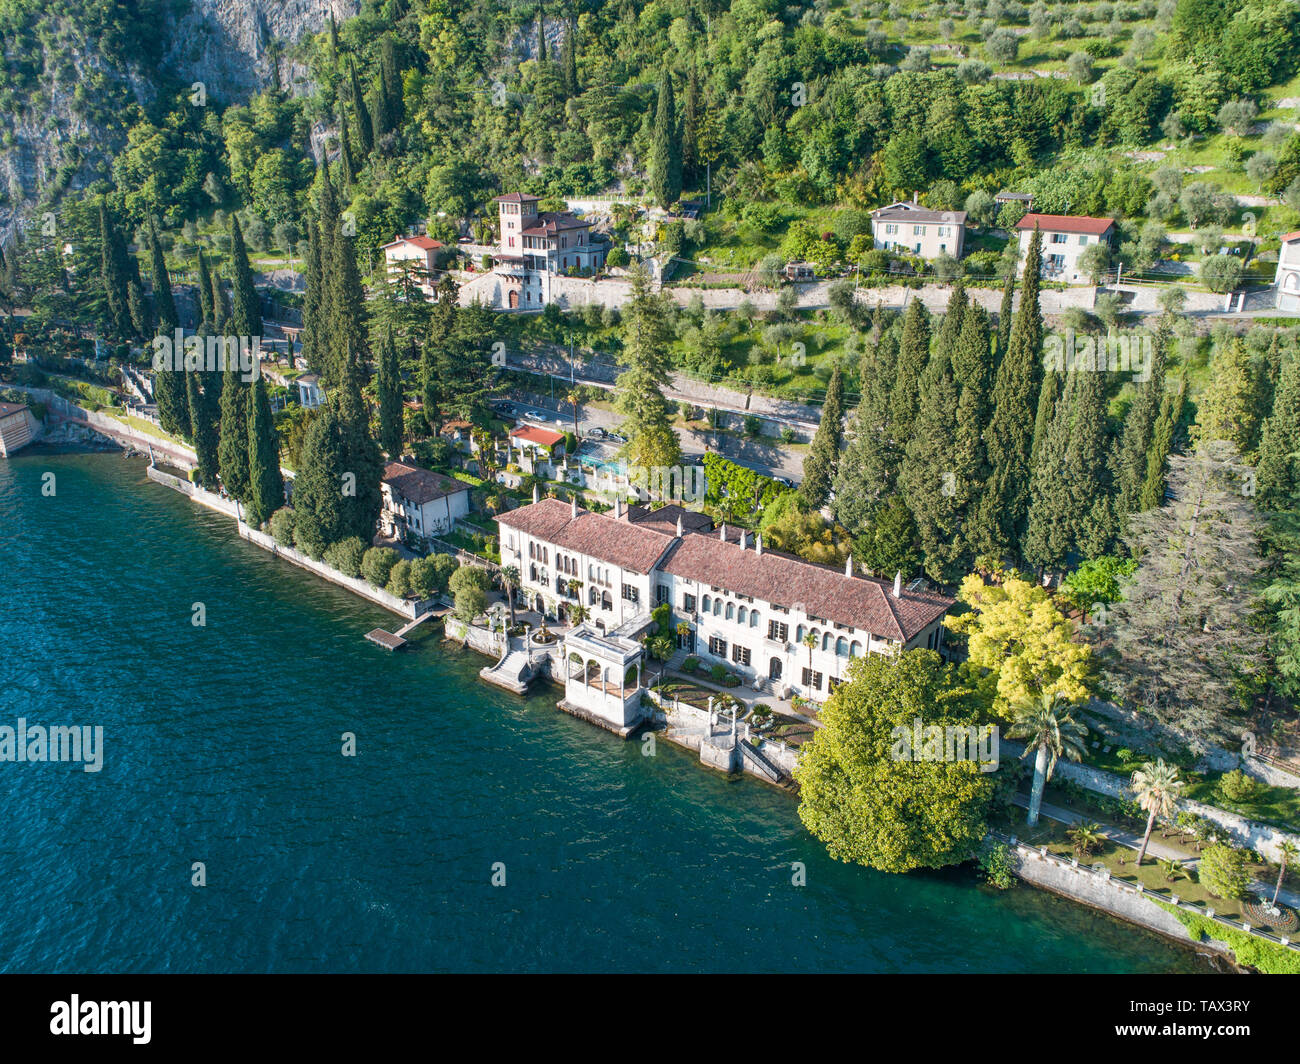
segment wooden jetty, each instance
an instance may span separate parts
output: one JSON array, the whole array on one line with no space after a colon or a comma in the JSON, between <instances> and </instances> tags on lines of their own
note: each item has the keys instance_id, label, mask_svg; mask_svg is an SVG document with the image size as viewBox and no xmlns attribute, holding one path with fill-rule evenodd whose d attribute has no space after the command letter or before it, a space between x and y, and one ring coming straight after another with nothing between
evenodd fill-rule
<instances>
[{"instance_id":1,"label":"wooden jetty","mask_svg":"<svg viewBox=\"0 0 1300 1064\"><path fill-rule=\"evenodd\" d=\"M450 607L439 606L422 614L409 622L394 632L378 628L366 633L365 639L391 651L395 651L407 645L408 641L405 636L420 624L432 617L443 617L450 612Z\"/></svg>"}]
</instances>

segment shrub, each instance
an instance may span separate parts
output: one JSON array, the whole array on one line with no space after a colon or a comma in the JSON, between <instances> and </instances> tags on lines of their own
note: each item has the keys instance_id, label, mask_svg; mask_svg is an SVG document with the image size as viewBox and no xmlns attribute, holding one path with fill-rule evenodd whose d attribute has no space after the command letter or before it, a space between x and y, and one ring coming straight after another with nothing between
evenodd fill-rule
<instances>
[{"instance_id":1,"label":"shrub","mask_svg":"<svg viewBox=\"0 0 1300 1064\"><path fill-rule=\"evenodd\" d=\"M418 558L412 562L409 575L409 588L411 593L419 598L424 599L432 597L439 588L439 574L433 558Z\"/></svg>"},{"instance_id":2,"label":"shrub","mask_svg":"<svg viewBox=\"0 0 1300 1064\"><path fill-rule=\"evenodd\" d=\"M402 559L392 566L385 589L390 594L403 599L411 592L411 571L412 565L409 560Z\"/></svg>"},{"instance_id":3,"label":"shrub","mask_svg":"<svg viewBox=\"0 0 1300 1064\"><path fill-rule=\"evenodd\" d=\"M358 537L353 536L340 541L325 549L323 559L326 563L346 576L355 578L361 575L362 564L366 550L364 542Z\"/></svg>"},{"instance_id":4,"label":"shrub","mask_svg":"<svg viewBox=\"0 0 1300 1064\"><path fill-rule=\"evenodd\" d=\"M1201 854L1198 872L1199 882L1215 896L1225 899L1235 899L1244 897L1251 881L1246 865L1246 858L1244 853L1226 844L1215 843L1206 847Z\"/></svg>"},{"instance_id":5,"label":"shrub","mask_svg":"<svg viewBox=\"0 0 1300 1064\"><path fill-rule=\"evenodd\" d=\"M714 664L710 669L710 675L715 682L723 682L728 675L726 667L721 664Z\"/></svg>"},{"instance_id":6,"label":"shrub","mask_svg":"<svg viewBox=\"0 0 1300 1064\"><path fill-rule=\"evenodd\" d=\"M1250 801L1258 791L1257 781L1239 769L1234 769L1224 775L1220 780L1217 786L1217 791L1222 797L1230 802L1238 803Z\"/></svg>"},{"instance_id":7,"label":"shrub","mask_svg":"<svg viewBox=\"0 0 1300 1064\"><path fill-rule=\"evenodd\" d=\"M1011 888L1015 882L1015 860L1008 845L1001 843L993 843L985 848L980 854L978 862L987 882L996 887L1003 890Z\"/></svg>"},{"instance_id":8,"label":"shrub","mask_svg":"<svg viewBox=\"0 0 1300 1064\"><path fill-rule=\"evenodd\" d=\"M745 435L752 438L759 436L761 429L761 421L756 415L746 415L743 422Z\"/></svg>"},{"instance_id":9,"label":"shrub","mask_svg":"<svg viewBox=\"0 0 1300 1064\"><path fill-rule=\"evenodd\" d=\"M368 582L377 588L385 588L393 568L399 560L399 554L391 548L383 547L372 547L365 551L362 562L361 573Z\"/></svg>"},{"instance_id":10,"label":"shrub","mask_svg":"<svg viewBox=\"0 0 1300 1064\"><path fill-rule=\"evenodd\" d=\"M272 515L270 521L270 531L272 536L278 544L284 547L292 547L294 542L294 513L292 509L286 506L275 511Z\"/></svg>"},{"instance_id":11,"label":"shrub","mask_svg":"<svg viewBox=\"0 0 1300 1064\"><path fill-rule=\"evenodd\" d=\"M700 660L694 656L689 656L682 662L682 670L687 673L694 673L698 668L700 664Z\"/></svg>"}]
</instances>

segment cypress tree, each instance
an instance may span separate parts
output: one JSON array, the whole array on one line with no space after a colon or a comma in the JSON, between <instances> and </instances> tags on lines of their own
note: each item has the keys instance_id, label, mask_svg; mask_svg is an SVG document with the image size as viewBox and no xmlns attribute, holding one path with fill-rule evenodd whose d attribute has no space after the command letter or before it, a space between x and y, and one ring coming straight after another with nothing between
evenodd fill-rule
<instances>
[{"instance_id":1,"label":"cypress tree","mask_svg":"<svg viewBox=\"0 0 1300 1064\"><path fill-rule=\"evenodd\" d=\"M330 397L311 421L304 436L299 469L294 479L293 496L295 546L319 560L326 547L344 538L342 514L344 474L337 403Z\"/></svg>"},{"instance_id":2,"label":"cypress tree","mask_svg":"<svg viewBox=\"0 0 1300 1064\"><path fill-rule=\"evenodd\" d=\"M944 350L934 352L922 376L918 414L907 442L899 483L916 525L924 557L925 573L940 583L951 583L961 575L959 561L962 550L960 531L961 505L956 493L955 472L952 468L952 452L956 429L958 394L950 359Z\"/></svg>"},{"instance_id":3,"label":"cypress tree","mask_svg":"<svg viewBox=\"0 0 1300 1064\"><path fill-rule=\"evenodd\" d=\"M390 32L382 37L380 53L380 81L383 89L386 131L395 131L401 126L404 106L401 80L396 52L396 40Z\"/></svg>"},{"instance_id":4,"label":"cypress tree","mask_svg":"<svg viewBox=\"0 0 1300 1064\"><path fill-rule=\"evenodd\" d=\"M247 504L247 521L254 527L261 527L284 502L284 486L279 464L279 444L264 380L260 374L253 380L248 400L248 422L249 484Z\"/></svg>"},{"instance_id":5,"label":"cypress tree","mask_svg":"<svg viewBox=\"0 0 1300 1064\"><path fill-rule=\"evenodd\" d=\"M228 367L225 371L221 395L218 464L220 478L228 496L246 503L249 495L248 410L248 387L234 367Z\"/></svg>"},{"instance_id":6,"label":"cypress tree","mask_svg":"<svg viewBox=\"0 0 1300 1064\"><path fill-rule=\"evenodd\" d=\"M995 356L996 360L999 364L1007 350L1013 319L1013 313L1015 282L1015 269L1008 271L1004 284L997 324L997 342Z\"/></svg>"},{"instance_id":7,"label":"cypress tree","mask_svg":"<svg viewBox=\"0 0 1300 1064\"><path fill-rule=\"evenodd\" d=\"M401 454L403 438L402 386L399 361L390 327L386 332L379 346L376 384L378 405L379 442L382 449L393 459Z\"/></svg>"},{"instance_id":8,"label":"cypress tree","mask_svg":"<svg viewBox=\"0 0 1300 1064\"><path fill-rule=\"evenodd\" d=\"M890 398L890 385L896 361L895 338L892 332L881 327L876 332L878 342L864 350L860 372L862 395L851 421L847 444L839 462L835 483L835 498L832 505L836 521L856 534L865 527L882 499L892 491L901 459L893 434ZM882 326L879 306L876 312L877 326Z\"/></svg>"},{"instance_id":9,"label":"cypress tree","mask_svg":"<svg viewBox=\"0 0 1300 1064\"><path fill-rule=\"evenodd\" d=\"M214 265L210 273L211 285L211 298L213 310L212 330L214 334L223 334L229 325L230 313L229 304L225 293L223 281L218 267Z\"/></svg>"},{"instance_id":10,"label":"cypress tree","mask_svg":"<svg viewBox=\"0 0 1300 1064\"><path fill-rule=\"evenodd\" d=\"M1152 510L1163 504L1166 485L1165 474L1167 463L1173 448L1173 440L1184 410L1189 379L1184 371L1176 393L1164 395L1160 416L1157 420L1148 457L1146 474L1139 502L1140 511Z\"/></svg>"},{"instance_id":11,"label":"cypress tree","mask_svg":"<svg viewBox=\"0 0 1300 1064\"><path fill-rule=\"evenodd\" d=\"M953 374L960 391L953 447L954 488L962 511L963 554L972 558L980 552L980 544L989 537L979 524L981 499L988 476L987 456L983 436L991 408L991 396L995 374L988 315L978 304L972 304L963 316L963 324L953 352Z\"/></svg>"},{"instance_id":12,"label":"cypress tree","mask_svg":"<svg viewBox=\"0 0 1300 1064\"><path fill-rule=\"evenodd\" d=\"M302 315L301 352L306 365L318 374L323 366L321 335L323 331L322 314L322 278L321 243L318 224L314 218L307 218L308 244L305 267L305 289Z\"/></svg>"},{"instance_id":13,"label":"cypress tree","mask_svg":"<svg viewBox=\"0 0 1300 1064\"><path fill-rule=\"evenodd\" d=\"M666 208L677 201L681 193L681 147L678 135L672 81L669 73L665 68L660 82L653 134L650 167L651 186L656 200L661 207Z\"/></svg>"},{"instance_id":14,"label":"cypress tree","mask_svg":"<svg viewBox=\"0 0 1300 1064\"><path fill-rule=\"evenodd\" d=\"M214 323L213 291L211 274L202 249L199 249L197 267L198 280L197 284L201 318L199 332L212 329Z\"/></svg>"},{"instance_id":15,"label":"cypress tree","mask_svg":"<svg viewBox=\"0 0 1300 1064\"><path fill-rule=\"evenodd\" d=\"M358 140L361 152L363 157L368 156L374 149L374 134L372 122L368 107L357 76L354 63L349 59L349 72L352 103L357 116Z\"/></svg>"},{"instance_id":16,"label":"cypress tree","mask_svg":"<svg viewBox=\"0 0 1300 1064\"><path fill-rule=\"evenodd\" d=\"M1091 370L1080 373L1072 403L1070 432L1066 461L1069 510L1067 523L1072 547L1085 558L1096 558L1106 554L1117 534L1112 488L1112 479L1108 457L1106 377L1100 364Z\"/></svg>"},{"instance_id":17,"label":"cypress tree","mask_svg":"<svg viewBox=\"0 0 1300 1064\"><path fill-rule=\"evenodd\" d=\"M1013 321L1005 357L1001 359L994 389L994 409L986 437L991 473L984 499L985 515L980 522L994 534L989 549L1004 555L1017 551L1027 523L1034 419L1041 379L1042 320L1038 302L1039 278L1041 267L1041 232L1035 228L1023 272L1021 306Z\"/></svg>"},{"instance_id":18,"label":"cypress tree","mask_svg":"<svg viewBox=\"0 0 1300 1064\"><path fill-rule=\"evenodd\" d=\"M692 63L688 78L683 110L681 159L684 178L693 181L697 175L699 166L698 135L700 105L697 67Z\"/></svg>"},{"instance_id":19,"label":"cypress tree","mask_svg":"<svg viewBox=\"0 0 1300 1064\"><path fill-rule=\"evenodd\" d=\"M833 368L820 421L811 446L803 462L803 479L799 488L800 500L809 510L818 510L826 504L838 466L843 439L842 427L843 405L843 376L841 367L837 362Z\"/></svg>"},{"instance_id":20,"label":"cypress tree","mask_svg":"<svg viewBox=\"0 0 1300 1064\"><path fill-rule=\"evenodd\" d=\"M382 507L382 480L384 465L382 454L369 429L369 413L353 372L349 369L337 391L338 396L339 458L341 471L353 474L354 479L345 488L340 507L342 537L356 535L366 543L372 539Z\"/></svg>"},{"instance_id":21,"label":"cypress tree","mask_svg":"<svg viewBox=\"0 0 1300 1064\"><path fill-rule=\"evenodd\" d=\"M185 374L185 382L190 430L189 438L196 452L200 483L213 491L217 484L219 465L217 432L213 422L209 400L203 396L200 389L202 375L192 371Z\"/></svg>"},{"instance_id":22,"label":"cypress tree","mask_svg":"<svg viewBox=\"0 0 1300 1064\"><path fill-rule=\"evenodd\" d=\"M1242 339L1235 337L1217 348L1211 361L1211 379L1198 398L1194 435L1197 443L1215 440L1228 440L1234 444L1243 458L1249 461L1258 432L1258 408L1250 355Z\"/></svg>"},{"instance_id":23,"label":"cypress tree","mask_svg":"<svg viewBox=\"0 0 1300 1064\"><path fill-rule=\"evenodd\" d=\"M99 214L101 249L101 276L110 317L110 325L115 338L124 339L131 335L132 329L128 288L130 275L126 245L107 206L105 198L101 196L99 204Z\"/></svg>"},{"instance_id":24,"label":"cypress tree","mask_svg":"<svg viewBox=\"0 0 1300 1064\"><path fill-rule=\"evenodd\" d=\"M348 128L346 109L340 109L340 156L342 185L345 190L355 182L356 171Z\"/></svg>"},{"instance_id":25,"label":"cypress tree","mask_svg":"<svg viewBox=\"0 0 1300 1064\"><path fill-rule=\"evenodd\" d=\"M670 324L671 302L666 295L652 290L648 270L639 266L632 271L632 291L623 311L623 344L618 358L624 369L616 380L615 409L624 416L629 439L628 457L633 464L645 470L676 465L680 459L680 444L672 423L673 410L664 395L670 381L670 364L667 351Z\"/></svg>"},{"instance_id":26,"label":"cypress tree","mask_svg":"<svg viewBox=\"0 0 1300 1064\"><path fill-rule=\"evenodd\" d=\"M963 280L959 278L955 284L942 320L935 334L934 347L934 354L942 353L945 358L949 360L953 358L956 342L961 330L965 314L970 305Z\"/></svg>"},{"instance_id":27,"label":"cypress tree","mask_svg":"<svg viewBox=\"0 0 1300 1064\"><path fill-rule=\"evenodd\" d=\"M163 254L155 227L151 217L148 229L150 250L153 297L159 333L171 336L179 324L179 320Z\"/></svg>"},{"instance_id":28,"label":"cypress tree","mask_svg":"<svg viewBox=\"0 0 1300 1064\"><path fill-rule=\"evenodd\" d=\"M1039 570L1058 568L1065 562L1070 548L1069 521L1070 494L1067 481L1071 410L1079 375L1075 370L1063 381L1061 372L1054 371L1047 374L1041 388L1035 430L1035 442L1028 517L1022 549L1025 559Z\"/></svg>"},{"instance_id":29,"label":"cypress tree","mask_svg":"<svg viewBox=\"0 0 1300 1064\"><path fill-rule=\"evenodd\" d=\"M255 286L241 227L236 215L232 213L230 217L230 232L232 244L231 263L233 272L232 283L232 303L230 330L235 336L246 337L260 336L262 320L260 302Z\"/></svg>"},{"instance_id":30,"label":"cypress tree","mask_svg":"<svg viewBox=\"0 0 1300 1064\"><path fill-rule=\"evenodd\" d=\"M1121 520L1138 510L1140 496L1146 473L1147 458L1165 390L1165 371L1168 347L1171 337L1171 324L1168 316L1163 315L1152 337L1150 373L1147 380L1139 384L1136 395L1126 415L1122 431L1117 466L1118 492L1115 511Z\"/></svg>"},{"instance_id":31,"label":"cypress tree","mask_svg":"<svg viewBox=\"0 0 1300 1064\"><path fill-rule=\"evenodd\" d=\"M538 58L539 63L545 63L547 59L547 50L545 32L545 24L544 7L539 4L537 14Z\"/></svg>"},{"instance_id":32,"label":"cypress tree","mask_svg":"<svg viewBox=\"0 0 1300 1064\"><path fill-rule=\"evenodd\" d=\"M1293 354L1284 361L1281 369L1272 413L1262 428L1257 471L1257 504L1267 510L1291 509L1294 498L1300 493L1300 358Z\"/></svg>"},{"instance_id":33,"label":"cypress tree","mask_svg":"<svg viewBox=\"0 0 1300 1064\"><path fill-rule=\"evenodd\" d=\"M369 362L364 295L356 262L353 240L339 234L333 242L331 268L325 279L325 320L328 324L324 339L329 348L321 378L327 387L337 386L347 374L357 370Z\"/></svg>"},{"instance_id":34,"label":"cypress tree","mask_svg":"<svg viewBox=\"0 0 1300 1064\"><path fill-rule=\"evenodd\" d=\"M901 343L891 398L891 411L894 437L900 449L904 449L911 435L920 401L920 381L930 356L930 314L920 299L914 299L904 313Z\"/></svg>"},{"instance_id":35,"label":"cypress tree","mask_svg":"<svg viewBox=\"0 0 1300 1064\"><path fill-rule=\"evenodd\" d=\"M323 278L332 262L334 240L339 236L339 210L330 171L328 160L324 160L320 170L319 223L320 259Z\"/></svg>"}]
</instances>

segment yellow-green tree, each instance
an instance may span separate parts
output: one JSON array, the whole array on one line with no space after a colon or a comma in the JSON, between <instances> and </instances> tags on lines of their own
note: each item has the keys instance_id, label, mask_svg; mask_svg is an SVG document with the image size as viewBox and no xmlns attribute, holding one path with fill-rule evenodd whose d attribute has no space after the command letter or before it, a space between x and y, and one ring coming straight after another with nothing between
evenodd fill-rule
<instances>
[{"instance_id":1,"label":"yellow-green tree","mask_svg":"<svg viewBox=\"0 0 1300 1064\"><path fill-rule=\"evenodd\" d=\"M1058 698L1071 705L1085 703L1090 696L1093 667L1091 646L1074 642L1072 625L1042 586L1011 574L999 584L988 584L974 573L963 580L957 598L970 608L969 612L944 619L948 629L967 638L969 665L979 674L976 681L999 715L1006 717L1014 704Z\"/></svg>"}]
</instances>

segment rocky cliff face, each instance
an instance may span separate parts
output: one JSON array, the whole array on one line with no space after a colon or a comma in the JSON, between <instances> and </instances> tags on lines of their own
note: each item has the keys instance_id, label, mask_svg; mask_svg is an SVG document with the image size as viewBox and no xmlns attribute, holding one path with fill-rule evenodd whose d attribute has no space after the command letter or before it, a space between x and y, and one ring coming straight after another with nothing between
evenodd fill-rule
<instances>
[{"instance_id":1,"label":"rocky cliff face","mask_svg":"<svg viewBox=\"0 0 1300 1064\"><path fill-rule=\"evenodd\" d=\"M160 14L139 16L136 32L157 32L158 44L152 55L128 54L137 50L104 40L96 34L94 21L53 5L48 13L32 15L26 33L0 38L0 51L11 72L21 64L29 72L11 75L0 110L6 112L0 139L0 241L11 231L20 215L29 215L54 193L81 188L107 172L112 157L124 144L131 103L148 107L156 101L161 72L185 85L202 82L209 97L222 104L240 102L273 80L277 66L281 85L293 93L311 92L306 70L287 55L298 41L327 27L331 13L339 24L358 13L361 0L189 0Z\"/></svg>"},{"instance_id":2,"label":"rocky cliff face","mask_svg":"<svg viewBox=\"0 0 1300 1064\"><path fill-rule=\"evenodd\" d=\"M358 14L361 0L191 0L169 26L167 60L186 82L203 81L208 93L224 102L240 101L273 81L277 66L281 85L290 91L301 90L307 72L284 55L284 51L305 36L323 31L328 25L331 13L338 24Z\"/></svg>"}]
</instances>

